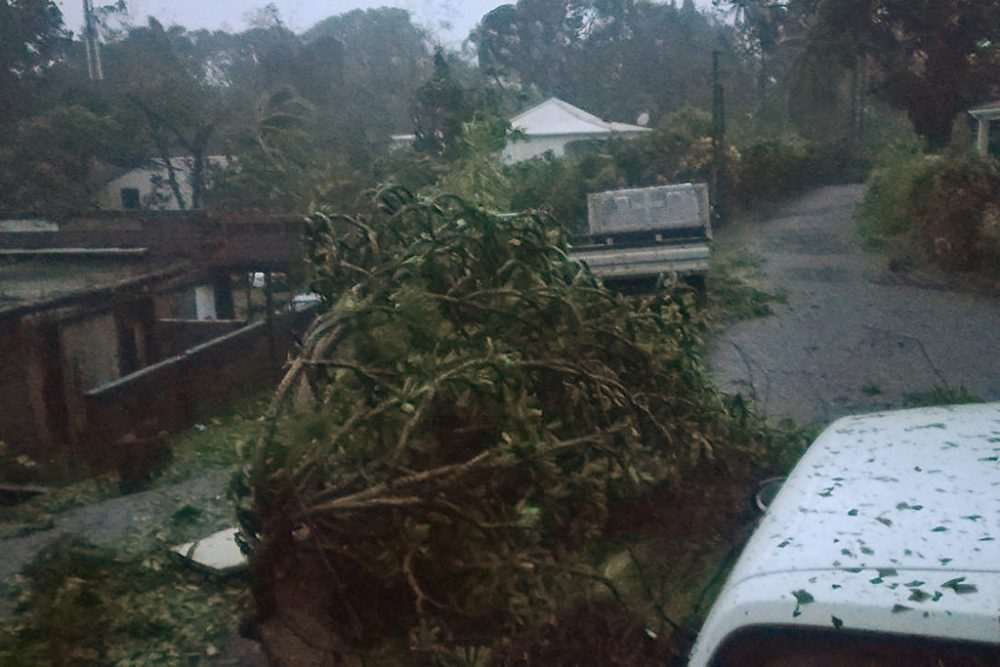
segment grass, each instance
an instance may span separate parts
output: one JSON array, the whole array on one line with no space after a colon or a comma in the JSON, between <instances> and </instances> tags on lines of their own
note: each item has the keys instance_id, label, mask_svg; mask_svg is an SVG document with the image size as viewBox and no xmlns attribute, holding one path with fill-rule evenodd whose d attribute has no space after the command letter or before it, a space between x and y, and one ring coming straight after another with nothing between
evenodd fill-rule
<instances>
[{"instance_id":1,"label":"grass","mask_svg":"<svg viewBox=\"0 0 1000 667\"><path fill-rule=\"evenodd\" d=\"M261 415L272 393L268 391L255 397L238 403L218 415L173 436L170 445L172 457L153 482L150 488L156 488L194 478L224 468L233 468L240 460L243 449L257 436Z\"/></svg>"},{"instance_id":2,"label":"grass","mask_svg":"<svg viewBox=\"0 0 1000 667\"><path fill-rule=\"evenodd\" d=\"M878 396L884 394L884 389L878 384L874 382L866 382L860 389L861 393L867 396Z\"/></svg>"},{"instance_id":3,"label":"grass","mask_svg":"<svg viewBox=\"0 0 1000 667\"><path fill-rule=\"evenodd\" d=\"M709 320L719 325L766 316L773 314L772 305L788 303L785 295L766 292L755 285L763 275L763 259L744 250L724 250L715 258L706 278L706 314Z\"/></svg>"},{"instance_id":4,"label":"grass","mask_svg":"<svg viewBox=\"0 0 1000 667\"><path fill-rule=\"evenodd\" d=\"M971 394L964 387L954 388L942 385L937 385L927 392L908 395L904 397L904 407L912 408L919 407L931 407L949 405L977 403L982 402L981 398Z\"/></svg>"}]
</instances>

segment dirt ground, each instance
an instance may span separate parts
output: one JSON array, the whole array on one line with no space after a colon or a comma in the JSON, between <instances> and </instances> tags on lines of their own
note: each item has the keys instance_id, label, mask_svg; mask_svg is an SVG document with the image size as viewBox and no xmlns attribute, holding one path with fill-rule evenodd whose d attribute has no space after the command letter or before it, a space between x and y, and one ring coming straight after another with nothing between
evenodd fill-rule
<instances>
[{"instance_id":1,"label":"dirt ground","mask_svg":"<svg viewBox=\"0 0 1000 667\"><path fill-rule=\"evenodd\" d=\"M885 256L863 250L856 235L853 214L863 190L858 184L817 189L785 205L762 220L746 220L721 229L717 235L719 255L745 254L759 262L759 281L764 289L787 295L787 304L775 304L773 316L736 323L714 341L708 361L719 386L726 392L740 392L754 399L760 412L771 418L792 418L801 424L828 422L840 416L902 406L907 399L939 387L962 388L982 400L1000 400L1000 289L967 286L970 281L925 270L892 271Z\"/></svg>"}]
</instances>

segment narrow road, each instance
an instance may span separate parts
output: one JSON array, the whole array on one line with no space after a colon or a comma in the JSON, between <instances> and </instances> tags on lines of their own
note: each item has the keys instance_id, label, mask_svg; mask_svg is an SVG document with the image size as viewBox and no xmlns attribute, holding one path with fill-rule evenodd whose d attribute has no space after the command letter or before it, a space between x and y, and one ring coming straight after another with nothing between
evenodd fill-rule
<instances>
[{"instance_id":1,"label":"narrow road","mask_svg":"<svg viewBox=\"0 0 1000 667\"><path fill-rule=\"evenodd\" d=\"M720 230L717 236L721 254L746 252L761 260L762 288L787 295L787 305L775 304L773 316L738 323L721 333L710 348L709 363L717 383L725 392L739 392L754 399L760 413L772 418L794 418L799 424L828 422L840 416L902 406L906 398L925 393L937 387L962 388L982 400L1000 400L1000 298L954 287L944 276L891 272L884 256L862 250L855 235L854 210L863 192L860 185L820 188L788 204L763 221L745 221Z\"/></svg>"}]
</instances>

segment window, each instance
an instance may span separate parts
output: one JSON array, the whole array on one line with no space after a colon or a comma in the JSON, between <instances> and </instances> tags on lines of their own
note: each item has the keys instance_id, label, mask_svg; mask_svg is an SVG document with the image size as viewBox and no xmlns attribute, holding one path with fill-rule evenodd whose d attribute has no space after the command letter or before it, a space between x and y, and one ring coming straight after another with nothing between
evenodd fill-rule
<instances>
[{"instance_id":1,"label":"window","mask_svg":"<svg viewBox=\"0 0 1000 667\"><path fill-rule=\"evenodd\" d=\"M121 202L124 209L136 209L140 208L140 194L138 188L122 188L120 191Z\"/></svg>"}]
</instances>

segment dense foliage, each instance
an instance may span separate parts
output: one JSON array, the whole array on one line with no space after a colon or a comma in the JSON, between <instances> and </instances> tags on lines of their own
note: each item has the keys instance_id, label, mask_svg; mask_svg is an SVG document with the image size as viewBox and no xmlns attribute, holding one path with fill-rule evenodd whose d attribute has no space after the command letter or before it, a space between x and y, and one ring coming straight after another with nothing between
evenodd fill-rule
<instances>
[{"instance_id":1,"label":"dense foliage","mask_svg":"<svg viewBox=\"0 0 1000 667\"><path fill-rule=\"evenodd\" d=\"M662 119L653 132L634 139L607 142L563 159L539 158L512 166L508 170L511 187L511 205L516 209L542 205L558 220L577 235L586 231L586 193L625 187L642 187L681 182L710 182L716 162L711 136L711 117L706 113L687 108ZM748 139L722 149L718 167L724 182L715 204L731 213L743 212L774 203L815 185L863 180L869 166L863 151L845 141L806 141L793 134L786 135Z\"/></svg>"},{"instance_id":2,"label":"dense foliage","mask_svg":"<svg viewBox=\"0 0 1000 667\"><path fill-rule=\"evenodd\" d=\"M275 12L262 12L243 33L194 31L149 20L148 25L115 27L112 20L101 28L104 81L88 81L84 44L63 32L60 14L52 2L17 2L3 4L0 76L0 210L56 213L94 207L98 191L112 178L153 158L192 157L191 196L184 196L177 180L186 175L170 173L164 180L162 198L181 208L212 206L289 210L305 207L325 193L334 201L345 201L343 190L360 190L373 182L373 163L393 133L410 130L410 107L416 90L432 73L430 38L404 10L385 8L351 12L324 20L302 35L290 31ZM49 140L38 128L61 121L60 136L72 133L72 142ZM233 157L224 173L211 173L209 155ZM208 182L222 185L209 202ZM321 191L333 181L343 185L330 194ZM14 52L23 39L24 52Z\"/></svg>"},{"instance_id":3,"label":"dense foliage","mask_svg":"<svg viewBox=\"0 0 1000 667\"><path fill-rule=\"evenodd\" d=\"M655 119L689 105L708 107L711 102L712 52L718 50L728 63L731 103L744 109L752 100L749 69L736 51L736 35L732 27L715 16L698 11L692 0L672 4L639 0L608 2L589 0L521 0L515 3L502 5L485 16L470 38L476 47L479 65L485 76L509 84L559 97L603 117L633 122L643 111Z\"/></svg>"},{"instance_id":4,"label":"dense foliage","mask_svg":"<svg viewBox=\"0 0 1000 667\"><path fill-rule=\"evenodd\" d=\"M758 88L764 93L769 85L783 87L787 108L817 118L810 110L846 104L850 107L854 135L862 136L868 89L897 108L905 111L915 131L934 152L946 146L951 138L954 118L972 105L1000 96L1000 77L997 65L1000 53L1000 1L987 0L725 0L737 10L737 23L758 66Z\"/></svg>"},{"instance_id":5,"label":"dense foliage","mask_svg":"<svg viewBox=\"0 0 1000 667\"><path fill-rule=\"evenodd\" d=\"M965 271L980 270L995 274L1000 263L1000 170L995 159L951 154L943 156L908 156L898 157L875 172L869 182L862 210L862 230L869 239L883 245L891 245L895 253L906 260L909 248L943 268Z\"/></svg>"},{"instance_id":6,"label":"dense foliage","mask_svg":"<svg viewBox=\"0 0 1000 667\"><path fill-rule=\"evenodd\" d=\"M666 292L636 302L603 289L586 270L566 259L563 231L535 212L501 217L453 197L422 198L396 188L375 194L370 210L358 218L314 213L311 252L316 285L330 308L313 327L276 396L269 435L260 442L243 488L244 530L253 549L253 568L264 619L294 625L299 612L344 635L354 649L380 641L407 642L416 650L487 644L552 611L575 579L595 576L583 548L605 532L610 506L661 484L679 482L702 461L747 457L754 449L753 434L708 382L698 358L699 331L683 293Z\"/></svg>"}]
</instances>

